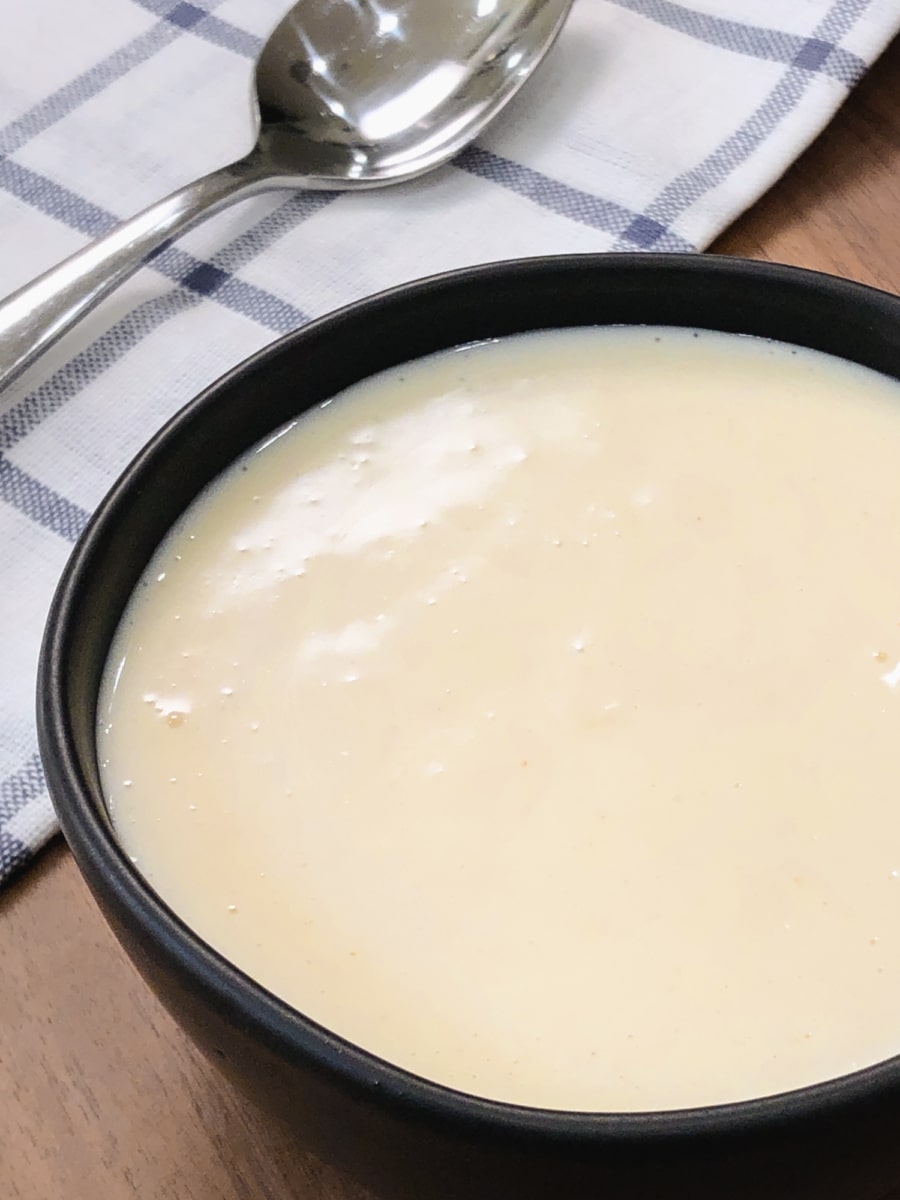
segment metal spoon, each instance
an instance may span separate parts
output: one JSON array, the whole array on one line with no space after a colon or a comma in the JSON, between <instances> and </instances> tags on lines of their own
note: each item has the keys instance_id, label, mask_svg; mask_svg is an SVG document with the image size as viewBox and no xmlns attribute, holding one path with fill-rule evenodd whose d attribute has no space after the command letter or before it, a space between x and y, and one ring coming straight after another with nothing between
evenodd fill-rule
<instances>
[{"instance_id":1,"label":"metal spoon","mask_svg":"<svg viewBox=\"0 0 900 1200\"><path fill-rule=\"evenodd\" d=\"M245 197L280 188L345 189L376 187L413 178L447 161L478 134L524 82L554 42L573 0L329 0L299 0L270 36L258 60L255 72L257 140L249 155L170 194L0 302L0 389L164 244L205 217Z\"/></svg>"}]
</instances>

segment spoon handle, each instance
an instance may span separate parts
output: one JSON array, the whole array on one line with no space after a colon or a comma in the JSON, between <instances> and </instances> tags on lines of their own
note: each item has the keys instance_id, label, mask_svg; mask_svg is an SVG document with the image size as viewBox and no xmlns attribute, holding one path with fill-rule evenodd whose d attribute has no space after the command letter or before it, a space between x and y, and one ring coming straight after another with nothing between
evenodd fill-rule
<instances>
[{"instance_id":1,"label":"spoon handle","mask_svg":"<svg viewBox=\"0 0 900 1200\"><path fill-rule=\"evenodd\" d=\"M170 194L80 250L0 302L0 390L127 277L174 236L245 196L279 187L279 179L261 169L257 156L253 152L246 158L222 168Z\"/></svg>"}]
</instances>

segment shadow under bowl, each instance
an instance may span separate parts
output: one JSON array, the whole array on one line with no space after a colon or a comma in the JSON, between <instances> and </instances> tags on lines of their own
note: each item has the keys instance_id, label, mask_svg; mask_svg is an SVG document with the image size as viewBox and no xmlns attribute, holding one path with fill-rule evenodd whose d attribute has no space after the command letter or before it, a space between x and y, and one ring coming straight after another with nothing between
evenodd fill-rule
<instances>
[{"instance_id":1,"label":"shadow under bowl","mask_svg":"<svg viewBox=\"0 0 900 1200\"><path fill-rule=\"evenodd\" d=\"M95 741L97 696L108 650L125 605L159 542L196 495L240 454L297 414L376 372L457 345L547 328L618 324L676 325L749 334L825 351L900 378L900 299L850 282L785 267L705 256L600 255L495 264L415 283L355 304L282 339L238 367L185 407L133 461L98 509L70 559L51 608L39 667L38 712L41 753L52 798L69 845L104 914L146 980L192 1038L236 1082L291 1126L308 1147L390 1198L406 1200L599 1200L704 1200L815 1197L819 1200L878 1200L900 1183L900 1062L897 1058L827 1083L760 1100L692 1110L633 1114L572 1113L525 1108L471 1097L420 1079L335 1036L276 998L204 944L149 888L118 845L101 793Z\"/></svg>"}]
</instances>

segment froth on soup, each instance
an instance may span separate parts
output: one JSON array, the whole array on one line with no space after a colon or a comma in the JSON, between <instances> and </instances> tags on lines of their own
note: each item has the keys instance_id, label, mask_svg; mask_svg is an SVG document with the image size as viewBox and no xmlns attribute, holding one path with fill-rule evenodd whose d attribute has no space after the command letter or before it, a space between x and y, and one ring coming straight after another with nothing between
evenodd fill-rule
<instances>
[{"instance_id":1,"label":"froth on soup","mask_svg":"<svg viewBox=\"0 0 900 1200\"><path fill-rule=\"evenodd\" d=\"M109 658L98 717L102 779L118 837L154 890L206 941L261 984L337 1034L421 1076L477 1095L554 1109L638 1111L717 1103L770 1094L848 1072L900 1051L900 388L895 381L821 354L737 336L672 329L618 328L544 332L444 353L365 382L278 432L236 464L193 505L157 552L124 617Z\"/></svg>"}]
</instances>

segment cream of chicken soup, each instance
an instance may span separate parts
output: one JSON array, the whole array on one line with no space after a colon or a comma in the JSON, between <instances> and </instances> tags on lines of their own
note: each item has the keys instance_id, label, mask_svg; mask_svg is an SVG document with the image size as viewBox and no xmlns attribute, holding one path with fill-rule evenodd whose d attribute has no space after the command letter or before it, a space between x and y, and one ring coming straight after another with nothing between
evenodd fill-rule
<instances>
[{"instance_id":1,"label":"cream of chicken soup","mask_svg":"<svg viewBox=\"0 0 900 1200\"><path fill-rule=\"evenodd\" d=\"M638 1111L757 1097L842 1074L900 1051L900 386L875 374L819 354L730 335L636 328L547 332L445 353L360 384L258 446L199 499L157 552L116 636L101 698L98 754L118 837L152 886L201 937L260 983L339 1035L426 1078L478 1095L547 1108Z\"/></svg>"}]
</instances>

